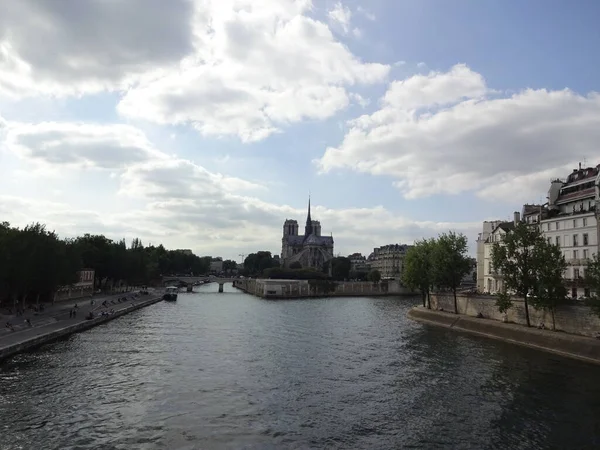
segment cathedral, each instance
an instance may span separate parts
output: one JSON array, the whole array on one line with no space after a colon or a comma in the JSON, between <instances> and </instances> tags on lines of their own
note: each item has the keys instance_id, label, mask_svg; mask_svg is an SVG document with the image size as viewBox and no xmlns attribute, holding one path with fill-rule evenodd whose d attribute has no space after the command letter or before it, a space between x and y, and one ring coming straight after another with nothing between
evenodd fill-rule
<instances>
[{"instance_id":1,"label":"cathedral","mask_svg":"<svg viewBox=\"0 0 600 450\"><path fill-rule=\"evenodd\" d=\"M283 228L282 249L281 258L283 267L289 268L292 263L299 262L303 268L313 268L318 270L322 270L325 263L333 258L334 241L332 236L321 236L321 222L311 219L311 212L310 199L309 197L308 207L308 211L304 233L304 235L298 235L299 229L298 222L295 220L286 219Z\"/></svg>"}]
</instances>

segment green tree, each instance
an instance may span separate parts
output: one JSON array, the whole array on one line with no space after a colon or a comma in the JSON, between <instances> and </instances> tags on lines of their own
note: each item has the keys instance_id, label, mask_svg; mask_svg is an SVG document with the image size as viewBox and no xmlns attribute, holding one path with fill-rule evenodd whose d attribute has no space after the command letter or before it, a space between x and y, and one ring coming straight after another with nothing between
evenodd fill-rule
<instances>
[{"instance_id":1,"label":"green tree","mask_svg":"<svg viewBox=\"0 0 600 450\"><path fill-rule=\"evenodd\" d=\"M590 290L590 295L588 299L586 299L586 303L599 318L600 316L600 257L596 253L588 265L585 272L585 281L586 285Z\"/></svg>"},{"instance_id":2,"label":"green tree","mask_svg":"<svg viewBox=\"0 0 600 450\"><path fill-rule=\"evenodd\" d=\"M374 269L370 271L367 276L367 280L374 283L379 283L379 282L381 279L381 274L378 269Z\"/></svg>"},{"instance_id":3,"label":"green tree","mask_svg":"<svg viewBox=\"0 0 600 450\"><path fill-rule=\"evenodd\" d=\"M538 227L520 223L511 231L507 232L502 242L495 242L492 248L492 268L502 277L505 290L513 292L524 299L525 313L527 326L530 326L529 307L529 298L534 292L539 274L544 263L538 256L540 252L536 250L547 243Z\"/></svg>"},{"instance_id":4,"label":"green tree","mask_svg":"<svg viewBox=\"0 0 600 450\"><path fill-rule=\"evenodd\" d=\"M260 275L267 269L279 266L279 264L272 258L271 252L267 251L258 251L258 252L249 254L244 261L244 269L246 274L252 276L256 276Z\"/></svg>"},{"instance_id":5,"label":"green tree","mask_svg":"<svg viewBox=\"0 0 600 450\"><path fill-rule=\"evenodd\" d=\"M531 299L532 305L537 309L542 309L551 312L552 322L552 329L555 330L555 312L557 307L565 302L567 294L566 288L563 282L563 275L567 267L567 264L559 246L551 244L544 240L534 248L535 256L539 268Z\"/></svg>"},{"instance_id":6,"label":"green tree","mask_svg":"<svg viewBox=\"0 0 600 450\"><path fill-rule=\"evenodd\" d=\"M441 234L436 241L432 249L431 254L432 272L434 284L440 287L446 288L451 290L453 294L454 306L454 313L458 315L457 294L457 289L461 284L464 277L468 274L471 269L471 258L467 255L468 247L467 237L462 234L451 231L450 232Z\"/></svg>"},{"instance_id":7,"label":"green tree","mask_svg":"<svg viewBox=\"0 0 600 450\"><path fill-rule=\"evenodd\" d=\"M349 278L349 276L352 264L350 259L346 257L334 257L328 262L331 264L332 272L332 278L336 280L344 280Z\"/></svg>"},{"instance_id":8,"label":"green tree","mask_svg":"<svg viewBox=\"0 0 600 450\"><path fill-rule=\"evenodd\" d=\"M227 274L231 274L232 272L237 270L237 264L235 261L231 260L224 260L223 263L223 271Z\"/></svg>"},{"instance_id":9,"label":"green tree","mask_svg":"<svg viewBox=\"0 0 600 450\"><path fill-rule=\"evenodd\" d=\"M289 268L299 270L297 269L302 269L302 264L298 261L294 261L296 262L291 263Z\"/></svg>"},{"instance_id":10,"label":"green tree","mask_svg":"<svg viewBox=\"0 0 600 450\"><path fill-rule=\"evenodd\" d=\"M437 241L433 239L425 239L415 242L415 245L408 250L404 259L402 279L403 284L412 289L417 290L421 293L423 306L431 310L430 295L431 288L433 284L432 253Z\"/></svg>"}]
</instances>

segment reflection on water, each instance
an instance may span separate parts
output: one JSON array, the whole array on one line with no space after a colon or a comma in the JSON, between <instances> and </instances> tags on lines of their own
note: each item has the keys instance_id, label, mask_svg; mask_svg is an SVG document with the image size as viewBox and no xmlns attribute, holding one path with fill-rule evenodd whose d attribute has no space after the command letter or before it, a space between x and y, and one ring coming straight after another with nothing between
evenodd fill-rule
<instances>
[{"instance_id":1,"label":"reflection on water","mask_svg":"<svg viewBox=\"0 0 600 450\"><path fill-rule=\"evenodd\" d=\"M217 285L200 286L195 294L180 294L177 304L159 303L89 331L16 358L0 366L0 449L68 449L327 448L469 448L480 449L593 448L599 446L600 368L504 344L413 323L405 318L407 309L419 299L362 298L274 301L265 301L240 293L228 285L224 294L216 293Z\"/></svg>"}]
</instances>

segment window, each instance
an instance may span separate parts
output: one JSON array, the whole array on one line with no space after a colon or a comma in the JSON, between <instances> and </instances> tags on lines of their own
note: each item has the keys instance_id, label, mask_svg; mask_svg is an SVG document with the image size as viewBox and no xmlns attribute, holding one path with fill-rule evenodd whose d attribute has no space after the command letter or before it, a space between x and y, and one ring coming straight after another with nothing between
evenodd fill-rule
<instances>
[{"instance_id":1,"label":"window","mask_svg":"<svg viewBox=\"0 0 600 450\"><path fill-rule=\"evenodd\" d=\"M573 253L573 259L578 259L579 253L578 255L578 250L574 250Z\"/></svg>"},{"instance_id":2,"label":"window","mask_svg":"<svg viewBox=\"0 0 600 450\"><path fill-rule=\"evenodd\" d=\"M588 259L589 257L589 251L588 249L584 249L583 252L583 257L584 259Z\"/></svg>"},{"instance_id":3,"label":"window","mask_svg":"<svg viewBox=\"0 0 600 450\"><path fill-rule=\"evenodd\" d=\"M578 236L579 235L575 234L573 236L573 246L576 247L578 246Z\"/></svg>"},{"instance_id":4,"label":"window","mask_svg":"<svg viewBox=\"0 0 600 450\"><path fill-rule=\"evenodd\" d=\"M577 221L575 218L573 221L573 228L576 228L577 226Z\"/></svg>"},{"instance_id":5,"label":"window","mask_svg":"<svg viewBox=\"0 0 600 450\"><path fill-rule=\"evenodd\" d=\"M587 225L587 218L583 218L582 221L583 219L583 226L586 227Z\"/></svg>"},{"instance_id":6,"label":"window","mask_svg":"<svg viewBox=\"0 0 600 450\"><path fill-rule=\"evenodd\" d=\"M574 279L578 279L580 276L580 272L578 268L575 268L574 271Z\"/></svg>"},{"instance_id":7,"label":"window","mask_svg":"<svg viewBox=\"0 0 600 450\"><path fill-rule=\"evenodd\" d=\"M586 233L584 234L583 235L583 245L586 246L588 245L588 234Z\"/></svg>"},{"instance_id":8,"label":"window","mask_svg":"<svg viewBox=\"0 0 600 450\"><path fill-rule=\"evenodd\" d=\"M584 295L587 299L588 298L590 297L590 289L588 288L584 288Z\"/></svg>"},{"instance_id":9,"label":"window","mask_svg":"<svg viewBox=\"0 0 600 450\"><path fill-rule=\"evenodd\" d=\"M560 236L556 236L555 239L555 244L558 246L560 246Z\"/></svg>"},{"instance_id":10,"label":"window","mask_svg":"<svg viewBox=\"0 0 600 450\"><path fill-rule=\"evenodd\" d=\"M555 229L558 230L560 229L560 224L557 220L557 222L555 222Z\"/></svg>"},{"instance_id":11,"label":"window","mask_svg":"<svg viewBox=\"0 0 600 450\"><path fill-rule=\"evenodd\" d=\"M577 289L576 287L572 287L571 292L571 297L573 298L577 298Z\"/></svg>"},{"instance_id":12,"label":"window","mask_svg":"<svg viewBox=\"0 0 600 450\"><path fill-rule=\"evenodd\" d=\"M549 244L553 243L551 241L551 237L548 237L547 239Z\"/></svg>"}]
</instances>

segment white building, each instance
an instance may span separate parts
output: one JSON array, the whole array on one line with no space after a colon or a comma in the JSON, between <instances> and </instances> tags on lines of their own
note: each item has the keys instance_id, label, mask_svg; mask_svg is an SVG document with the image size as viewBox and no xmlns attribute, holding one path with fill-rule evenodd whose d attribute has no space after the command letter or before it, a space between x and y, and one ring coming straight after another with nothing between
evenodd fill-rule
<instances>
[{"instance_id":1,"label":"white building","mask_svg":"<svg viewBox=\"0 0 600 450\"><path fill-rule=\"evenodd\" d=\"M561 247L564 257L569 265L564 276L571 297L577 298L589 295L589 290L584 284L585 269L590 260L598 252L598 225L595 212L596 208L596 203L600 198L599 191L599 166L576 169L564 180L556 180L552 181L548 197L547 216L541 220L541 229L548 241Z\"/></svg>"},{"instance_id":2,"label":"white building","mask_svg":"<svg viewBox=\"0 0 600 450\"><path fill-rule=\"evenodd\" d=\"M483 279L483 287L482 291L487 293L496 294L502 292L503 288L503 284L501 275L493 271L492 256L492 251L493 245L497 242L502 242L507 234L514 229L516 223L520 222L520 217L519 213L515 213L515 220L512 222L500 222L489 235L484 244L483 260L482 264L484 272ZM478 259L478 267L480 262Z\"/></svg>"},{"instance_id":3,"label":"white building","mask_svg":"<svg viewBox=\"0 0 600 450\"><path fill-rule=\"evenodd\" d=\"M485 257L484 252L485 244L488 238L494 230L503 221L497 220L495 221L484 221L482 231L478 236L476 243L476 256L477 264L476 268L477 272L477 290L481 292L486 291L484 277L485 272L484 261Z\"/></svg>"},{"instance_id":4,"label":"white building","mask_svg":"<svg viewBox=\"0 0 600 450\"><path fill-rule=\"evenodd\" d=\"M397 244L390 244L375 249L370 255L368 259L371 269L378 270L380 273L382 278L400 278L403 271L404 258L407 251L413 246Z\"/></svg>"}]
</instances>

